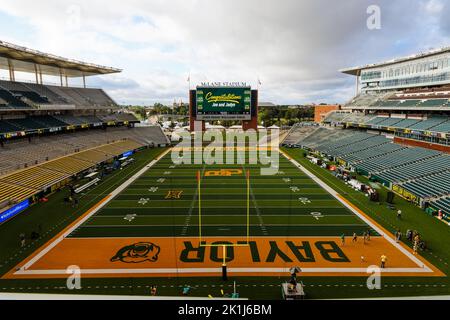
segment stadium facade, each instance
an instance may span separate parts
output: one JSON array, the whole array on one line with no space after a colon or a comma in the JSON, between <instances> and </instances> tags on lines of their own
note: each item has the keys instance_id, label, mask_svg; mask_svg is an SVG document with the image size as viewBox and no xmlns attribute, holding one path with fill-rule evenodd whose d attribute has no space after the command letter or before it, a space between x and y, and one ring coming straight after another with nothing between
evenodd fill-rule
<instances>
[{"instance_id":1,"label":"stadium facade","mask_svg":"<svg viewBox=\"0 0 450 320\"><path fill-rule=\"evenodd\" d=\"M449 151L450 139L450 47L446 47L411 56L359 67L355 67L341 70L345 74L356 76L357 95L345 104L340 111L332 112L324 119L324 123L360 128L377 130L395 135L397 141L406 144L428 147L443 151Z\"/></svg>"},{"instance_id":2,"label":"stadium facade","mask_svg":"<svg viewBox=\"0 0 450 320\"><path fill-rule=\"evenodd\" d=\"M391 90L403 90L409 88L416 88L421 87L447 85L450 83L450 47L446 47L440 49L418 54L411 56L369 65L340 70L346 74L353 75L358 77L358 81L361 85L361 91L366 92L370 91Z\"/></svg>"}]
</instances>

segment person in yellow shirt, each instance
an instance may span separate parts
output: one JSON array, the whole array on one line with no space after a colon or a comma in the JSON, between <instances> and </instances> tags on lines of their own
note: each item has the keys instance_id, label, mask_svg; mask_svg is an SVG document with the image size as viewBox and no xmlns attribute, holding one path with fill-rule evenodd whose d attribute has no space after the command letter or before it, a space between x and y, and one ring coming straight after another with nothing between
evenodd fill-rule
<instances>
[{"instance_id":1,"label":"person in yellow shirt","mask_svg":"<svg viewBox=\"0 0 450 320\"><path fill-rule=\"evenodd\" d=\"M387 259L387 256L383 254L381 257L381 268L385 268L386 263Z\"/></svg>"}]
</instances>

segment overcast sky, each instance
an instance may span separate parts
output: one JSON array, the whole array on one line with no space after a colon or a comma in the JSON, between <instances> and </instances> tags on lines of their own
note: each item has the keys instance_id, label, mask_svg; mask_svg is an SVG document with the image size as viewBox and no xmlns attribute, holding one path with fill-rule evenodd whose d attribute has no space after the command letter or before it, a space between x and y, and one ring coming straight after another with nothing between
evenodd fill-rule
<instances>
[{"instance_id":1,"label":"overcast sky","mask_svg":"<svg viewBox=\"0 0 450 320\"><path fill-rule=\"evenodd\" d=\"M124 69L120 74L88 78L88 85L102 87L119 103L135 104L172 103L174 99L187 101L188 74L193 86L203 81L243 81L255 87L259 76L260 82L260 100L283 104L316 103L344 103L354 95L354 78L339 73L338 69L381 61L430 49L450 45L450 0L386 0L382 1L350 0L158 0L110 0L106 1L94 0L0 0L0 39L6 41L66 57ZM381 30L368 30L366 23L369 16L366 11L369 5L378 5L381 9Z\"/></svg>"}]
</instances>

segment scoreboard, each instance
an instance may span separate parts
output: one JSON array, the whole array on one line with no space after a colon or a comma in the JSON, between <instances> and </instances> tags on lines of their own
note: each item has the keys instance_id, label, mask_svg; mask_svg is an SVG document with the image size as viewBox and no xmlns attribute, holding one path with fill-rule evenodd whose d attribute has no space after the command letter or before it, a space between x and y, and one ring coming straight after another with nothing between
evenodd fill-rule
<instances>
[{"instance_id":1,"label":"scoreboard","mask_svg":"<svg viewBox=\"0 0 450 320\"><path fill-rule=\"evenodd\" d=\"M199 120L251 120L251 87L197 87L196 92L196 118Z\"/></svg>"}]
</instances>

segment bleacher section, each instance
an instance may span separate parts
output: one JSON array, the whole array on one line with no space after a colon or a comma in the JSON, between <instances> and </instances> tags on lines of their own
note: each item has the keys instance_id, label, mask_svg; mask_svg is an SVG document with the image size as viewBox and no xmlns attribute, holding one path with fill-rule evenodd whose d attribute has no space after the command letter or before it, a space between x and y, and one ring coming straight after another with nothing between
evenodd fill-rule
<instances>
[{"instance_id":1,"label":"bleacher section","mask_svg":"<svg viewBox=\"0 0 450 320\"><path fill-rule=\"evenodd\" d=\"M11 109L31 109L31 107L20 99L19 97L8 91L1 88L0 86L0 109L6 110Z\"/></svg>"},{"instance_id":2,"label":"bleacher section","mask_svg":"<svg viewBox=\"0 0 450 320\"><path fill-rule=\"evenodd\" d=\"M136 149L145 145L134 140L123 140L103 145L84 151L78 152L68 156L46 162L46 163L29 168L17 171L6 176L0 177L0 203L7 201L11 203L16 203L32 196L59 182L69 178L76 174L96 165L97 164L112 158L118 156L127 151ZM139 134L143 134L143 130L139 130Z\"/></svg>"},{"instance_id":3,"label":"bleacher section","mask_svg":"<svg viewBox=\"0 0 450 320\"><path fill-rule=\"evenodd\" d=\"M367 93L358 95L351 100L346 106L347 107L365 107L369 106L373 104L377 101L382 101L382 100L386 95L386 93L368 92Z\"/></svg>"},{"instance_id":4,"label":"bleacher section","mask_svg":"<svg viewBox=\"0 0 450 320\"><path fill-rule=\"evenodd\" d=\"M300 144L301 146L305 146L312 149L316 149L322 144L330 141L350 135L349 131L343 130L334 130L322 127L319 127L314 133L298 141L297 144Z\"/></svg>"},{"instance_id":5,"label":"bleacher section","mask_svg":"<svg viewBox=\"0 0 450 320\"><path fill-rule=\"evenodd\" d=\"M395 118L386 118L380 122L377 123L378 126L388 127L393 126L400 122L403 119Z\"/></svg>"},{"instance_id":6,"label":"bleacher section","mask_svg":"<svg viewBox=\"0 0 450 320\"><path fill-rule=\"evenodd\" d=\"M360 172L384 183L394 184L415 195L420 199L426 201L431 201L450 214L450 208L448 198L450 194L450 155L438 151L417 147L406 147L395 144L385 136L358 131L320 127L299 139L296 144L322 153L343 161ZM386 121L385 117L382 121Z\"/></svg>"},{"instance_id":7,"label":"bleacher section","mask_svg":"<svg viewBox=\"0 0 450 320\"><path fill-rule=\"evenodd\" d=\"M450 171L441 173L435 174L413 181L407 182L401 185L405 189L421 198L425 199L441 197L450 195Z\"/></svg>"},{"instance_id":8,"label":"bleacher section","mask_svg":"<svg viewBox=\"0 0 450 320\"><path fill-rule=\"evenodd\" d=\"M450 138L450 119L449 115L450 109L450 87L445 87L405 89L401 91L373 92L365 92L364 90L349 102L343 106L343 110L332 112L324 118L324 123L333 124L345 124L348 126L370 128L377 130L387 130L393 132L397 132L405 138L430 142L448 145ZM343 111L355 114L355 116L348 115L344 116ZM363 112L371 114L366 117L361 115ZM439 137L431 139L428 137Z\"/></svg>"},{"instance_id":9,"label":"bleacher section","mask_svg":"<svg viewBox=\"0 0 450 320\"><path fill-rule=\"evenodd\" d=\"M291 145L296 144L299 140L312 133L318 127L309 125L295 124L291 129L288 134L285 138L282 143L285 145Z\"/></svg>"},{"instance_id":10,"label":"bleacher section","mask_svg":"<svg viewBox=\"0 0 450 320\"><path fill-rule=\"evenodd\" d=\"M431 202L431 206L437 209L438 210L442 210L443 212L444 213L448 215L450 214L450 196L446 197L443 197L439 199L432 201Z\"/></svg>"},{"instance_id":11,"label":"bleacher section","mask_svg":"<svg viewBox=\"0 0 450 320\"><path fill-rule=\"evenodd\" d=\"M101 89L67 87L51 85L44 85L32 83L16 82L0 80L0 110L23 109L33 109L43 105L62 105L75 106L79 109L88 108L102 109L111 108L116 108L117 104Z\"/></svg>"},{"instance_id":12,"label":"bleacher section","mask_svg":"<svg viewBox=\"0 0 450 320\"><path fill-rule=\"evenodd\" d=\"M333 153L333 155L337 157L341 157L349 155L363 151L369 149L375 148L384 144L389 143L388 139L383 136L375 135L373 134L361 133L358 135L356 135L345 138L338 141L339 146L333 146L332 143L327 145L326 147L322 146L317 149L326 153Z\"/></svg>"},{"instance_id":13,"label":"bleacher section","mask_svg":"<svg viewBox=\"0 0 450 320\"><path fill-rule=\"evenodd\" d=\"M37 190L29 188L24 187L16 184L5 183L0 181L0 203L4 203L6 201L10 201L14 203L16 203L23 199L25 199L31 196L36 193Z\"/></svg>"},{"instance_id":14,"label":"bleacher section","mask_svg":"<svg viewBox=\"0 0 450 320\"><path fill-rule=\"evenodd\" d=\"M437 88L435 89L427 89L398 91L385 93L363 92L354 98L344 106L344 109L352 109L385 110L389 109L394 110L435 109L433 110L445 109L450 110L449 98L450 98L449 88Z\"/></svg>"},{"instance_id":15,"label":"bleacher section","mask_svg":"<svg viewBox=\"0 0 450 320\"><path fill-rule=\"evenodd\" d=\"M362 169L370 174L376 174L385 170L401 166L406 164L415 162L420 160L424 160L435 156L441 153L439 152L422 148L403 148L387 154L382 154L379 156L368 159L363 162L355 164L358 169ZM375 155L380 153L378 150L374 149L373 152Z\"/></svg>"},{"instance_id":16,"label":"bleacher section","mask_svg":"<svg viewBox=\"0 0 450 320\"><path fill-rule=\"evenodd\" d=\"M433 117L435 118L430 118L426 120L424 120L412 125L409 127L410 129L419 130L428 130L441 124L447 121L447 118L441 117Z\"/></svg>"},{"instance_id":17,"label":"bleacher section","mask_svg":"<svg viewBox=\"0 0 450 320\"><path fill-rule=\"evenodd\" d=\"M385 127L403 129L409 129L419 131L431 131L439 133L450 133L450 118L443 116L434 116L424 120L415 118L411 119L399 118L400 117L377 116L370 115L366 116L359 114L352 115L347 113L331 112L322 122L331 124L334 123L348 123L358 125L364 125L369 128L379 129Z\"/></svg>"},{"instance_id":18,"label":"bleacher section","mask_svg":"<svg viewBox=\"0 0 450 320\"><path fill-rule=\"evenodd\" d=\"M159 126L150 126L148 127L137 127L133 128L121 127L110 127L105 130L98 130L94 129L56 135L39 137L33 138L30 143L28 140L10 141L5 142L3 148L0 147L0 175L22 168L40 163L79 151L91 148L96 146L119 141L126 139L135 141L141 145L156 145L167 144L168 140ZM96 161L99 157L87 157Z\"/></svg>"},{"instance_id":19,"label":"bleacher section","mask_svg":"<svg viewBox=\"0 0 450 320\"><path fill-rule=\"evenodd\" d=\"M402 119L394 125L391 127L400 128L410 128L414 125L421 121L422 120L416 119Z\"/></svg>"},{"instance_id":20,"label":"bleacher section","mask_svg":"<svg viewBox=\"0 0 450 320\"><path fill-rule=\"evenodd\" d=\"M349 154L341 156L342 159L351 164L355 164L360 163L367 160L381 156L401 150L406 148L396 144L392 143L385 143L377 146L378 153L374 153L371 148L354 153ZM390 140L386 138L386 142L390 142Z\"/></svg>"},{"instance_id":21,"label":"bleacher section","mask_svg":"<svg viewBox=\"0 0 450 320\"><path fill-rule=\"evenodd\" d=\"M384 171L378 174L377 174L380 178L397 183L418 178L434 173L441 171L448 171L450 168L450 155L444 154L438 154L440 155L423 160L419 160L400 167Z\"/></svg>"},{"instance_id":22,"label":"bleacher section","mask_svg":"<svg viewBox=\"0 0 450 320\"><path fill-rule=\"evenodd\" d=\"M100 125L105 124L109 121L113 121L117 123L123 123L124 121L133 122L139 122L132 114L128 114L116 113L118 114L113 114L94 116L64 116L60 115L52 116L35 116L31 117L6 119L0 120L0 135L20 131L34 131L40 129L48 129L66 127L72 125L78 126L85 125Z\"/></svg>"}]
</instances>

